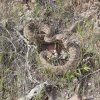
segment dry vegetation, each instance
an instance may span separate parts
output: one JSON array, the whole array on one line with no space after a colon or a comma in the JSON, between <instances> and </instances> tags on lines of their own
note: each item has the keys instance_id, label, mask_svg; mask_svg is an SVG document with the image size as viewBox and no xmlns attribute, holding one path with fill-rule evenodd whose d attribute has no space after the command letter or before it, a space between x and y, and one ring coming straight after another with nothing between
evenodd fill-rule
<instances>
[{"instance_id":1,"label":"dry vegetation","mask_svg":"<svg viewBox=\"0 0 100 100\"><path fill-rule=\"evenodd\" d=\"M100 0L0 0L0 100L99 100L100 98ZM74 50L78 50L78 54L80 52L79 58L77 64L75 63L74 68L71 63L71 69L67 69L67 68L62 71L58 67L58 70L54 70L58 60L58 58L52 59L52 53L47 53L48 59L54 63L53 65L48 62L45 66L40 57L41 52L44 48L51 49L55 49L55 41L52 46L52 44L42 44L44 37L37 36L42 32L47 34L45 40L50 37L50 39L54 36L59 40L65 39L66 40L77 42L80 48ZM64 48L57 41L56 48L61 51ZM69 52L65 50L64 55L66 58L70 56L66 53L71 53L71 49L69 49ZM34 26L32 22L31 27L27 28L27 27L32 21L36 24ZM63 44L66 43L66 41L63 41ZM28 34L31 32L33 34ZM76 58L73 59L76 60ZM72 50L73 52L73 47Z\"/></svg>"}]
</instances>

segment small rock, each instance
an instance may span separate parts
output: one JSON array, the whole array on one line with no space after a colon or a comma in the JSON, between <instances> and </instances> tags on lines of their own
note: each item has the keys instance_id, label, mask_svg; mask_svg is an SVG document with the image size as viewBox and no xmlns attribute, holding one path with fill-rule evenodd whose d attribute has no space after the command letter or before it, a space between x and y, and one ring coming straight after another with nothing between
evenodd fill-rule
<instances>
[{"instance_id":1,"label":"small rock","mask_svg":"<svg viewBox=\"0 0 100 100\"><path fill-rule=\"evenodd\" d=\"M89 82L88 85L89 86L93 85Z\"/></svg>"},{"instance_id":2,"label":"small rock","mask_svg":"<svg viewBox=\"0 0 100 100\"><path fill-rule=\"evenodd\" d=\"M32 3L35 3L35 0L31 0Z\"/></svg>"},{"instance_id":3,"label":"small rock","mask_svg":"<svg viewBox=\"0 0 100 100\"><path fill-rule=\"evenodd\" d=\"M77 94L75 94L68 100L81 100Z\"/></svg>"}]
</instances>

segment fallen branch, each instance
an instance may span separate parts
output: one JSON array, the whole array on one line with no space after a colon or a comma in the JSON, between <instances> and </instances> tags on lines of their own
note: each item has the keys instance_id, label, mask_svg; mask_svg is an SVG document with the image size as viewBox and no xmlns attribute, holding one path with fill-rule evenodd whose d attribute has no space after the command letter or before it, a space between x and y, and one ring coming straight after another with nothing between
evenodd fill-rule
<instances>
[{"instance_id":1,"label":"fallen branch","mask_svg":"<svg viewBox=\"0 0 100 100\"><path fill-rule=\"evenodd\" d=\"M38 95L39 95L44 88L44 85L49 83L45 82L43 83L42 83L39 85L38 85L30 91L27 95L23 97L18 99L19 100L29 100Z\"/></svg>"}]
</instances>

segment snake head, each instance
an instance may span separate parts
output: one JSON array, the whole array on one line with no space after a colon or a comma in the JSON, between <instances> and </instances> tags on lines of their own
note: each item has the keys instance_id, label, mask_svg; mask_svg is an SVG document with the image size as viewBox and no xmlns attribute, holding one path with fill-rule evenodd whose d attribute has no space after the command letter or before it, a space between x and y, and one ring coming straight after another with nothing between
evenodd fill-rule
<instances>
[{"instance_id":1,"label":"snake head","mask_svg":"<svg viewBox=\"0 0 100 100\"><path fill-rule=\"evenodd\" d=\"M24 29L23 33L25 38L31 43L34 42L35 39L37 41L40 42L44 41L44 37L45 35L50 33L50 27L49 29L48 25L41 23L37 21L31 21L31 22L27 24L24 28Z\"/></svg>"}]
</instances>

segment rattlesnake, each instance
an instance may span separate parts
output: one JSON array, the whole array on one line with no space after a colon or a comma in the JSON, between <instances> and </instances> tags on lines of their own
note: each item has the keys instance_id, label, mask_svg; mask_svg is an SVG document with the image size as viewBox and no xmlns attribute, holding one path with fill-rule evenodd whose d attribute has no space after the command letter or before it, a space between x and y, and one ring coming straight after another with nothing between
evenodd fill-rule
<instances>
[{"instance_id":1,"label":"rattlesnake","mask_svg":"<svg viewBox=\"0 0 100 100\"><path fill-rule=\"evenodd\" d=\"M38 23L38 26L37 23L31 22L28 24L24 27L24 33L23 31L25 38L26 38L30 41L28 42L31 43L36 40L37 43L40 44L53 43L57 42L57 41L62 43L62 44L66 50L67 52L68 50L69 57L65 64L63 65L58 65L56 66L49 63L47 61L43 56L46 55L46 54L47 52L47 50L43 50L39 52L39 57L41 62L44 66L45 68L49 68L53 71L55 72L58 68L58 71L65 71L69 69L74 69L74 67L76 67L79 61L80 57L80 47L76 40L76 38L75 36L73 40L72 36L68 38L67 39L67 35L65 34L58 34L54 35L52 34L49 26L45 24L41 23Z\"/></svg>"}]
</instances>

